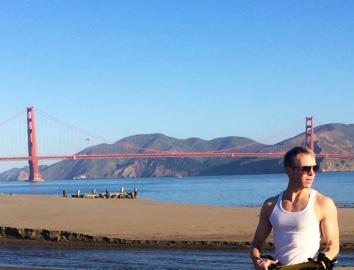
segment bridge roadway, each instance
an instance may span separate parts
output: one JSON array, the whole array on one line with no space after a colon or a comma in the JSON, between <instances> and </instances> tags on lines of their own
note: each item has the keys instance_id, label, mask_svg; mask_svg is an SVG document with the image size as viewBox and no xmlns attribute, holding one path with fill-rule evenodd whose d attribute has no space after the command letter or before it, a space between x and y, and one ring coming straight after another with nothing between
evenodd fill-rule
<instances>
[{"instance_id":1,"label":"bridge roadway","mask_svg":"<svg viewBox=\"0 0 354 270\"><path fill-rule=\"evenodd\" d=\"M194 158L238 158L247 157L270 158L280 158L284 156L285 152L221 152L217 151L201 152L187 152L167 151L165 152L157 152L135 153L122 153L100 154L85 154L63 155L52 155L32 157L28 156L6 157L0 157L0 161L26 161L35 159L40 160L74 160L97 159L109 159L113 158L122 159L154 158L187 158L185 157ZM354 153L323 153L325 152L316 154L316 157L321 158L331 158L350 159L354 159Z\"/></svg>"}]
</instances>

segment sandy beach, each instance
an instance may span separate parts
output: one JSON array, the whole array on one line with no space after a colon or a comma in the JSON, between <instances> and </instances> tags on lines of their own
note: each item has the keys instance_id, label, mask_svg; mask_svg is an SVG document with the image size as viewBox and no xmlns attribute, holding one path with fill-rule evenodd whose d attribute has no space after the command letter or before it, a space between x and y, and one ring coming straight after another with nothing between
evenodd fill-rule
<instances>
[{"instance_id":1,"label":"sandy beach","mask_svg":"<svg viewBox=\"0 0 354 270\"><path fill-rule=\"evenodd\" d=\"M97 241L93 241L94 238L105 239L104 243L111 245L140 247L203 248L218 248L225 249L249 248L258 219L260 208L228 208L178 204L157 202L139 199L88 199L66 198L55 196L15 195L0 195L0 201L1 231L0 244L39 245L64 245L84 247L95 247ZM342 249L349 251L354 251L354 209L338 209ZM28 235L35 235L34 230L38 230L44 235L69 235L62 232L73 232L64 242L62 238L31 240L26 239ZM23 268L0 267L2 269L27 269ZM77 234L83 234L90 237L80 238ZM31 229L31 233L20 229L24 228ZM125 241L114 242L115 237ZM338 269L354 269L353 267L335 268ZM71 238L72 234L78 238ZM271 237L268 242L272 241Z\"/></svg>"},{"instance_id":2,"label":"sandy beach","mask_svg":"<svg viewBox=\"0 0 354 270\"><path fill-rule=\"evenodd\" d=\"M258 219L260 208L227 208L167 203L163 203L139 199L134 200L126 199L81 199L52 196L16 195L15 196L3 195L0 198L0 211L1 221L0 226L19 228L44 229L56 231L68 231L97 236L113 237L125 239L142 240L185 240L247 242L251 241ZM349 247L354 244L354 209L344 208L339 210L339 222L342 245Z\"/></svg>"},{"instance_id":3,"label":"sandy beach","mask_svg":"<svg viewBox=\"0 0 354 270\"><path fill-rule=\"evenodd\" d=\"M128 239L153 240L205 240L228 241L250 241L257 219L259 208L221 208L191 205L183 205L168 203L161 203L139 199L135 200L123 199L87 199L65 198L57 196L48 196L18 195L14 196L2 195L0 199L1 226L6 226L18 228L26 228L71 231L97 236L114 237Z\"/></svg>"}]
</instances>

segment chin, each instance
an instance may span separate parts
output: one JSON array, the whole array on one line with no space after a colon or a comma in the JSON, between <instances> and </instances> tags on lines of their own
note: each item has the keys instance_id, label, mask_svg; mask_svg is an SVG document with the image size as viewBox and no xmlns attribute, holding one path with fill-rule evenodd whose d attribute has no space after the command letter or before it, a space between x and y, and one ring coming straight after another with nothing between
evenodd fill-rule
<instances>
[{"instance_id":1,"label":"chin","mask_svg":"<svg viewBox=\"0 0 354 270\"><path fill-rule=\"evenodd\" d=\"M305 183L304 186L306 188L311 188L312 186L312 182L310 183Z\"/></svg>"}]
</instances>

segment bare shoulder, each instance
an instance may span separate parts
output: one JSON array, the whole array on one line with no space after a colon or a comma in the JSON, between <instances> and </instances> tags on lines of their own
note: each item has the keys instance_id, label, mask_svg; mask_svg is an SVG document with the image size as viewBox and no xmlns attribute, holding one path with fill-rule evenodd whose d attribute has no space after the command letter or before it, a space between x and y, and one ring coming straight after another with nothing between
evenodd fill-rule
<instances>
[{"instance_id":1,"label":"bare shoulder","mask_svg":"<svg viewBox=\"0 0 354 270\"><path fill-rule=\"evenodd\" d=\"M265 200L262 207L262 212L264 212L267 216L271 216L270 215L274 208L277 201L279 195L273 197L271 197Z\"/></svg>"},{"instance_id":2,"label":"bare shoulder","mask_svg":"<svg viewBox=\"0 0 354 270\"><path fill-rule=\"evenodd\" d=\"M335 204L333 200L329 197L322 194L318 192L316 198L316 212L319 218L319 220L330 217L336 217L337 213L337 209Z\"/></svg>"},{"instance_id":3,"label":"bare shoulder","mask_svg":"<svg viewBox=\"0 0 354 270\"><path fill-rule=\"evenodd\" d=\"M316 204L321 208L336 208L334 201L330 197L326 196L323 194L319 192L317 192L316 200Z\"/></svg>"},{"instance_id":4,"label":"bare shoulder","mask_svg":"<svg viewBox=\"0 0 354 270\"><path fill-rule=\"evenodd\" d=\"M275 195L277 196L271 197L269 198L264 201L263 206L270 207L275 205L277 201L279 195Z\"/></svg>"}]
</instances>

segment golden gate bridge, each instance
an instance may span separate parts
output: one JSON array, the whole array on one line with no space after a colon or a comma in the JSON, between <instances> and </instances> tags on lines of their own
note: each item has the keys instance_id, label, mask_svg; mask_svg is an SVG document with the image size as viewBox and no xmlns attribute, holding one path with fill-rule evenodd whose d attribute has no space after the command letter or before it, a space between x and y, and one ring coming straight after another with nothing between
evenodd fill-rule
<instances>
[{"instance_id":1,"label":"golden gate bridge","mask_svg":"<svg viewBox=\"0 0 354 270\"><path fill-rule=\"evenodd\" d=\"M18 156L0 156L0 161L28 161L29 169L29 181L36 181L41 180L41 178L38 165L40 160L70 160L105 159L110 159L114 158L121 159L158 158L241 158L249 157L262 158L280 158L284 156L285 151L257 151L249 152L224 150L218 151L150 151L142 153L92 153L88 154L56 155L38 155L36 130L35 109L33 106L26 109L27 115L27 143L28 155ZM303 144L314 150L314 121L312 116L310 117L306 117L306 121ZM354 159L354 153L328 153L322 152L317 154L318 157L329 158Z\"/></svg>"}]
</instances>

